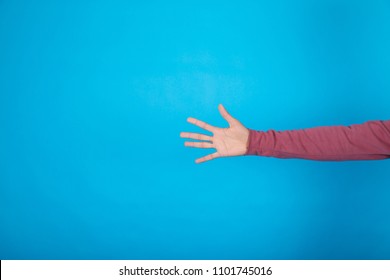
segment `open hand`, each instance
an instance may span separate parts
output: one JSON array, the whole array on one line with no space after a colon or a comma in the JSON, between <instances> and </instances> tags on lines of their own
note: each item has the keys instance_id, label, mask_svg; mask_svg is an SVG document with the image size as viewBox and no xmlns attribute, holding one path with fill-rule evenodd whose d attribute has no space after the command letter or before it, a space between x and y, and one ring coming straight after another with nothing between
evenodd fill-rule
<instances>
[{"instance_id":1,"label":"open hand","mask_svg":"<svg viewBox=\"0 0 390 280\"><path fill-rule=\"evenodd\" d=\"M223 118L228 122L229 126L228 128L221 128L212 126L204 122L191 117L187 119L187 121L212 133L212 136L197 133L181 132L179 137L200 140L203 142L186 141L184 144L189 147L204 148L213 148L217 151L198 159L194 162L199 163L214 159L214 158L223 157L244 155L247 150L247 145L249 134L249 130L242 125L239 121L231 116L221 104L218 107L218 108Z\"/></svg>"}]
</instances>

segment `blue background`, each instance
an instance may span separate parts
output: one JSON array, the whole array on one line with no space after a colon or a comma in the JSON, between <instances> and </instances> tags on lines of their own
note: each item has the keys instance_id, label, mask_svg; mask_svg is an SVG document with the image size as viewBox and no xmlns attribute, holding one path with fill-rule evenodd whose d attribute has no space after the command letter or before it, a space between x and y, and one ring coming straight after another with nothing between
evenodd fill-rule
<instances>
[{"instance_id":1,"label":"blue background","mask_svg":"<svg viewBox=\"0 0 390 280\"><path fill-rule=\"evenodd\" d=\"M195 159L212 151L185 148L178 134L182 131L202 131L185 122L189 115L219 126L226 126L216 107L220 103L249 128L285 130L327 125L347 125L372 120L389 119L390 87L390 2L384 1L323 0L319 1L116 1L16 1L0 0L0 259L390 259L390 161L322 162L289 159L285 160L249 156L221 159L198 165L194 164Z\"/></svg>"}]
</instances>

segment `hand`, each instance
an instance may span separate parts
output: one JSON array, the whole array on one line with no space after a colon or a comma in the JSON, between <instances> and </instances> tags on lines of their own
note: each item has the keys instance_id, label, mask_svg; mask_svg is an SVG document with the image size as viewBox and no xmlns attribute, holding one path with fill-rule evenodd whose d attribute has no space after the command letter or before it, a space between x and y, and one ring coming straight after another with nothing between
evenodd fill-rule
<instances>
[{"instance_id":1,"label":"hand","mask_svg":"<svg viewBox=\"0 0 390 280\"><path fill-rule=\"evenodd\" d=\"M246 154L247 149L247 145L249 134L249 130L242 125L238 120L234 118L226 111L224 107L220 104L218 108L223 118L228 122L229 126L228 128L221 128L212 126L204 122L191 117L187 119L188 122L193 124L213 133L213 136L196 133L181 132L180 137L204 141L200 142L186 141L184 144L189 147L204 148L212 148L216 149L216 152L210 154L200 158L195 161L196 163L200 163L220 157L237 156Z\"/></svg>"}]
</instances>

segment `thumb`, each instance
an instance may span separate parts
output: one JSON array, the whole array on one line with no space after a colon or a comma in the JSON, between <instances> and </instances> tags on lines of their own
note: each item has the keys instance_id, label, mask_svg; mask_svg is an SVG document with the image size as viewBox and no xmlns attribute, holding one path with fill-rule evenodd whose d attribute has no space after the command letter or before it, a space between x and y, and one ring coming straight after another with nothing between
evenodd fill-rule
<instances>
[{"instance_id":1,"label":"thumb","mask_svg":"<svg viewBox=\"0 0 390 280\"><path fill-rule=\"evenodd\" d=\"M229 124L230 125L231 125L238 121L228 113L222 104L219 104L218 108L221 115Z\"/></svg>"}]
</instances>

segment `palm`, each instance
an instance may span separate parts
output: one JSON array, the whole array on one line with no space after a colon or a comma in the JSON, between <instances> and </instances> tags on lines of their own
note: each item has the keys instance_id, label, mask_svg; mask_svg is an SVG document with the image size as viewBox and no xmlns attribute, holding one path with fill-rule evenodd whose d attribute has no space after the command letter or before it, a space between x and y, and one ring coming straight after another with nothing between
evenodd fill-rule
<instances>
[{"instance_id":1,"label":"palm","mask_svg":"<svg viewBox=\"0 0 390 280\"><path fill-rule=\"evenodd\" d=\"M219 128L214 132L213 141L216 151L222 156L235 156L243 154L246 151L245 146L242 145L244 139L243 135L244 133L240 127L230 127L228 128Z\"/></svg>"},{"instance_id":2,"label":"palm","mask_svg":"<svg viewBox=\"0 0 390 280\"><path fill-rule=\"evenodd\" d=\"M213 133L212 137L204 134L183 132L180 135L181 137L204 141L204 142L185 141L185 146L200 148L212 148L216 149L216 152L195 160L199 163L219 157L236 156L245 154L247 147L247 143L249 132L240 122L229 114L221 104L219 110L221 114L229 123L229 128L223 128L215 127L194 118L188 118L188 122L198 126Z\"/></svg>"}]
</instances>

